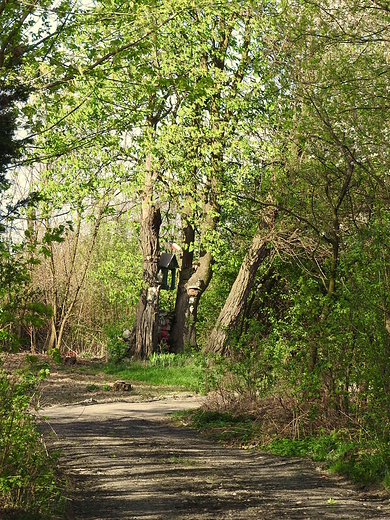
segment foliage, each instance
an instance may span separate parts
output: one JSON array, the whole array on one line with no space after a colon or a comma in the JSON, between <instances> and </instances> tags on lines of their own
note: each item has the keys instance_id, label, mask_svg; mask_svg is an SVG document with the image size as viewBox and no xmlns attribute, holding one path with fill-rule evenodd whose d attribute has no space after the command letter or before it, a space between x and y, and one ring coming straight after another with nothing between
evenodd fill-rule
<instances>
[{"instance_id":1,"label":"foliage","mask_svg":"<svg viewBox=\"0 0 390 520\"><path fill-rule=\"evenodd\" d=\"M351 233L340 252L338 272L340 282L331 298L326 292L320 280L308 275L308 270L293 269L288 265L279 268L284 280L279 288L283 293L276 297L268 309L268 315L263 322L265 333L256 339L253 328L249 330L251 337L263 351L258 358L258 362L267 364L276 381L286 381L303 400L317 396L320 405L342 411L362 421L366 428L374 428L376 432L385 431L389 413L389 399L387 355L389 336L386 325L388 303L386 290L387 270L386 252L389 239L387 214L380 219L375 218L356 234ZM283 303L283 315L278 317L275 302ZM246 345L251 340L247 336Z\"/></svg>"},{"instance_id":2,"label":"foliage","mask_svg":"<svg viewBox=\"0 0 390 520\"><path fill-rule=\"evenodd\" d=\"M48 350L48 354L53 360L55 362L59 364L61 364L63 363L63 359L61 355L60 349L56 348L54 348Z\"/></svg>"},{"instance_id":3,"label":"foliage","mask_svg":"<svg viewBox=\"0 0 390 520\"><path fill-rule=\"evenodd\" d=\"M124 215L119 219L103 224L98 234L96 247L91 262L91 267L88 273L86 290L97 315L101 320L97 325L109 331L109 337L114 337L110 329L117 329L117 336L121 336L124 330L131 327L129 322L134 311L142 285L141 254L137 235L138 227L132 220L130 215Z\"/></svg>"},{"instance_id":4,"label":"foliage","mask_svg":"<svg viewBox=\"0 0 390 520\"><path fill-rule=\"evenodd\" d=\"M384 78L382 72L387 69L387 46L377 40L375 29L388 22L388 12L380 22L378 12L369 17L367 5L353 8L349 2L324 6L301 2L287 8L280 19L284 23L286 52L278 58L286 61L285 73L280 77L282 102L285 106L278 134L273 134L274 152L280 156L277 166L273 169L271 193L279 212L278 235L272 244L278 257L274 262L276 285L270 290L266 279L254 288L235 331L230 331L231 366L224 366L237 391L261 395L273 388L275 392L292 391L302 405L314 401L313 415L325 410L347 415L357 421L372 435L384 440L388 436L389 413L388 361L389 330L387 292L388 206L388 150L387 139L388 113L381 104L387 99L388 77ZM369 78L373 74L376 87L372 92ZM264 202L257 197L259 207ZM337 29L335 18L341 22Z\"/></svg>"},{"instance_id":5,"label":"foliage","mask_svg":"<svg viewBox=\"0 0 390 520\"><path fill-rule=\"evenodd\" d=\"M4 84L0 75L0 144L0 190L2 191L10 186L6 179L5 175L8 166L11 161L19 156L21 152L21 143L15 139L15 133L17 126L17 111L15 106L19 102L26 101L27 95L24 87L16 87ZM1 221L4 215L0 214Z\"/></svg>"},{"instance_id":6,"label":"foliage","mask_svg":"<svg viewBox=\"0 0 390 520\"><path fill-rule=\"evenodd\" d=\"M259 274L259 285L253 292L240 324L235 331L230 331L230 358L214 360L214 371L225 391L254 398L265 396L274 391L283 393L287 387L301 403L312 402L317 411L334 411L351 417L374 435L384 439L388 434L390 394L388 384L388 354L389 336L388 327L387 255L389 241L387 212L376 215L357 233L350 233L340 252L338 271L339 284L331 297L315 272L315 267L305 259L295 266L280 260L274 262L275 275L271 284Z\"/></svg>"},{"instance_id":7,"label":"foliage","mask_svg":"<svg viewBox=\"0 0 390 520\"><path fill-rule=\"evenodd\" d=\"M366 484L381 483L387 487L390 468L390 454L387 442L376 442L357 431L352 435L344 431L334 431L329 434L324 433L320 436L306 438L301 440L279 439L273 441L264 448L277 455L293 457L306 457L319 462L325 462L324 467L347 476L355 482Z\"/></svg>"},{"instance_id":8,"label":"foliage","mask_svg":"<svg viewBox=\"0 0 390 520\"><path fill-rule=\"evenodd\" d=\"M30 368L15 374L11 375L2 370L0 374L0 412L1 416L0 427L0 483L1 503L22 512L28 512L32 519L36 514L40 518L45 518L63 511L64 505L62 493L56 473L56 463L58 454L48 455L42 436L38 430L35 416L31 413L30 408L39 380L49 375L47 367L37 365L36 358L30 356Z\"/></svg>"},{"instance_id":9,"label":"foliage","mask_svg":"<svg viewBox=\"0 0 390 520\"><path fill-rule=\"evenodd\" d=\"M32 256L23 254L27 244L23 243L12 247L5 243L0 241L0 267L2 274L0 281L0 350L7 351L15 351L21 346L25 348L30 346L33 351L35 347L35 332L48 322L52 314L52 309L50 305L45 305L41 300L41 293L31 286L31 267L37 260ZM28 344L24 341L23 334L30 337Z\"/></svg>"},{"instance_id":10,"label":"foliage","mask_svg":"<svg viewBox=\"0 0 390 520\"><path fill-rule=\"evenodd\" d=\"M119 326L112 326L106 328L107 340L107 350L108 358L111 362L116 363L120 363L124 358L128 347L127 343L123 339L122 334L125 329Z\"/></svg>"}]
</instances>

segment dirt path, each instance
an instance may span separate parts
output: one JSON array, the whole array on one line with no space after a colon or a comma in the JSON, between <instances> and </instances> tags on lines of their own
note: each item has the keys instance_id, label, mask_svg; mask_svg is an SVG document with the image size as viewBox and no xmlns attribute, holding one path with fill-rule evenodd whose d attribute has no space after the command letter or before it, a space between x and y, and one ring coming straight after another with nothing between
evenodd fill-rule
<instances>
[{"instance_id":1,"label":"dirt path","mask_svg":"<svg viewBox=\"0 0 390 520\"><path fill-rule=\"evenodd\" d=\"M50 436L49 444L62 448L61 464L73 485L69 518L73 520L183 520L242 519L273 520L285 518L289 520L347 519L351 520L390 519L389 500L382 497L364 496L343 480L323 473L308 461L276 457L263 453L223 448L204 439L194 430L170 426L164 419L165 414L180 409L193 408L200 405L199 397L181 397L177 399L169 398L138 403L121 402L51 407L41 412L50 417L50 427L46 425L46 438L51 428L56 433Z\"/></svg>"}]
</instances>

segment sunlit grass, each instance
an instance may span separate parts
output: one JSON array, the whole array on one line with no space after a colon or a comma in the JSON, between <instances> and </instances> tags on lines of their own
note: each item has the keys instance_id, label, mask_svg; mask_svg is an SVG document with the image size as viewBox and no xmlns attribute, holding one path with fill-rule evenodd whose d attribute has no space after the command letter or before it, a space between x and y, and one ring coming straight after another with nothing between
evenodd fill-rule
<instances>
[{"instance_id":1,"label":"sunlit grass","mask_svg":"<svg viewBox=\"0 0 390 520\"><path fill-rule=\"evenodd\" d=\"M109 363L101 368L103 372L110 375L114 375L119 379L123 379L127 381L141 382L156 386L166 386L190 390L199 393L204 393L205 387L205 370L201 361L195 356L176 356L173 354L160 354L152 356L148 361L125 361L118 364L114 363Z\"/></svg>"}]
</instances>

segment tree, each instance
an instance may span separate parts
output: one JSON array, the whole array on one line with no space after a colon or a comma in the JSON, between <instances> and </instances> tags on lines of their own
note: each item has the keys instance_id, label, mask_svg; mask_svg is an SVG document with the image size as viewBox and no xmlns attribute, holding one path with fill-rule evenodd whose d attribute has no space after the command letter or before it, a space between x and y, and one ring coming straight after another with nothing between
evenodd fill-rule
<instances>
[{"instance_id":1,"label":"tree","mask_svg":"<svg viewBox=\"0 0 390 520\"><path fill-rule=\"evenodd\" d=\"M55 157L74 149L87 148L94 142L116 154L116 162L128 168L127 181L132 185L141 209L141 247L143 251L144 282L134 328L134 352L143 357L156 349L159 286L156 280L159 253L160 215L165 203L174 203L186 233L176 307L176 319L173 331L174 349L179 352L186 345L196 345L195 328L198 301L210 282L213 262L221 243L220 223L238 210L237 193L242 184L241 179L252 175L254 146L246 135L246 129L260 119L264 108L264 90L269 89L270 78L265 74L267 45L262 43L271 28L265 22L272 13L272 6L231 5L228 1L216 8L205 3L194 8L191 3L163 1L157 4L134 3L129 11L124 3L110 16L100 17L106 2L100 2L77 18L74 34L63 33L61 52L57 56L57 62L64 63L68 54L78 61L77 67L49 67L42 97L46 100L45 110L47 114L60 103L64 108L61 113L48 116L44 153L46 157ZM84 121L83 132L75 132L71 125L72 113L81 113ZM187 290L193 284L198 295L190 304ZM199 266L196 273L192 272L194 250L199 251L196 261ZM146 304L149 288L154 294L152 306ZM143 314L149 325L141 324ZM126 13L126 25L121 14Z\"/></svg>"},{"instance_id":2,"label":"tree","mask_svg":"<svg viewBox=\"0 0 390 520\"><path fill-rule=\"evenodd\" d=\"M65 0L53 4L53 0L35 0L31 3L4 0L0 1L0 18L2 29L0 40L0 108L1 125L0 164L0 185L3 190L8 184L5 178L6 168L14 158L18 157L21 151L22 141L21 137L15 137L16 129L23 130L24 126L22 119L20 119L21 107L34 88L28 82L28 74L35 60L40 59L42 54L47 57L57 33L62 29L61 20L70 4ZM37 18L41 22L37 29ZM37 72L36 64L33 72Z\"/></svg>"},{"instance_id":3,"label":"tree","mask_svg":"<svg viewBox=\"0 0 390 520\"><path fill-rule=\"evenodd\" d=\"M383 44L379 45L372 18L370 22L363 22L348 2L339 6L320 4L303 4L292 7L287 6L282 19L286 38L276 54L275 63L283 73L279 75L281 97L286 109L281 118L277 134L273 133L272 139L276 150L280 150L278 163L284 167L274 176L272 195L275 207L285 222L290 222L301 236L300 247L306 241L306 254L314 260L311 269L314 277L319 277L330 301L335 293L338 275L338 266L346 238L352 231L352 227L360 228L359 219L369 217L373 209L373 203L385 186L377 157L385 158L383 144L383 130L387 125L387 112L382 108L386 98L387 81L383 77L384 51ZM208 349L223 352L227 331L233 326L242 307L234 299L239 277L210 338ZM318 356L318 341L313 340L310 352L309 370L313 370ZM325 320L328 303L320 312L320 319ZM243 289L244 300L250 289L250 284ZM373 92L371 86L373 70L376 86ZM328 254L319 258L317 252L323 254L328 247ZM335 20L341 24L336 29ZM245 260L242 268L245 272Z\"/></svg>"},{"instance_id":4,"label":"tree","mask_svg":"<svg viewBox=\"0 0 390 520\"><path fill-rule=\"evenodd\" d=\"M259 364L268 367L264 378L286 382L305 401L310 400L313 409L339 410L351 417L360 418L365 409L365 424L382 435L385 429L383 417L389 415L389 342L386 252L389 241L388 200L388 85L387 42L381 37L389 22L388 14L372 9L373 3L358 5L349 1L337 4L320 2L291 6L292 19L286 16L283 28L287 38L278 59L289 65L279 80L287 115L272 138L279 156L271 192L284 239L274 247L279 255L273 265L279 280L270 300L264 291L257 296L260 305L266 305L257 324L254 315L248 329L252 334L243 337L252 347ZM214 331L217 336L220 328L225 341L216 351L224 353L240 349L241 361L245 356L245 346L229 328L235 325L234 321L223 321L225 314L220 317L221 326ZM226 307L231 315L241 310L232 297ZM299 239L285 247L288 229ZM253 200L254 207L261 207L262 199ZM234 283L231 297L237 288Z\"/></svg>"},{"instance_id":5,"label":"tree","mask_svg":"<svg viewBox=\"0 0 390 520\"><path fill-rule=\"evenodd\" d=\"M148 355L157 348L158 307L159 287L156 279L159 256L160 211L165 200L174 200L177 207L183 205L182 220L187 232L188 243L184 247L184 268L181 272L173 336L175 343L174 350L181 351L190 337L195 345L193 326L185 327L188 320L195 324L197 304L201 293L206 289L211 278L212 249L217 233L217 226L225 182L234 169L226 167L230 139L236 134L243 138L242 132L237 130L239 116L246 108L249 96L257 91L254 85L249 88L243 84L243 78L249 76L248 62L252 13L225 4L217 14L207 5L195 9L183 2L183 10L162 27L156 23L157 13L175 7L166 2L153 9L144 6L140 9L144 20L145 8L151 21L147 29L143 26L149 36L142 41L142 45L118 61L121 88L126 80L126 87L116 91L116 104L120 98L123 106L138 107L137 120L131 115L116 127L131 135L129 141L137 170L143 173L138 187L141 209L141 245L143 252L144 279L145 283L137 309L133 333L133 351L141 357ZM191 277L193 247L191 232L196 226L200 229L201 249L196 276L198 296L190 306L187 287ZM126 62L132 77L128 79L123 72ZM177 150L178 141L187 146L181 150ZM259 68L252 63L251 73ZM239 100L241 95L245 98L240 104Z\"/></svg>"},{"instance_id":6,"label":"tree","mask_svg":"<svg viewBox=\"0 0 390 520\"><path fill-rule=\"evenodd\" d=\"M258 227L241 265L239 272L211 333L207 341L205 351L225 355L229 352L227 341L229 336L229 332L235 329L238 320L253 286L257 272L259 267L271 253L273 234L275 230L276 209L271 207L262 214Z\"/></svg>"},{"instance_id":7,"label":"tree","mask_svg":"<svg viewBox=\"0 0 390 520\"><path fill-rule=\"evenodd\" d=\"M22 145L28 141L22 138L23 132L27 132L28 126L22 116L26 101L33 88L28 80L31 70L38 71L34 60L44 53L48 53L54 37L51 27L60 19L66 2L56 2L55 8L50 1L46 0L29 3L3 0L0 4L0 22L2 29L0 39L0 194L1 198L0 217L0 232L9 231L13 220L19 216L22 208L37 203L37 194L32 193L29 197L16 200L7 190L12 185L9 170L15 167L15 162L21 158L23 150ZM0 281L0 291L2 304L0 308L1 321L4 326L3 333L15 317L15 306L22 304L14 299L13 290L23 292L28 278L28 269L20 254L20 248L16 248L4 239L0 243L0 262L2 274ZM37 16L42 20L38 29L36 26ZM48 12L52 11L52 19L48 20Z\"/></svg>"},{"instance_id":8,"label":"tree","mask_svg":"<svg viewBox=\"0 0 390 520\"><path fill-rule=\"evenodd\" d=\"M339 267L341 258L348 254L348 244L350 237L361 229L373 213L383 190L387 190L382 167L389 162L384 145L383 130L388 124L387 110L383 110L387 95L388 81L384 74L386 47L378 41L376 24L372 27L373 17L368 23L360 17L362 7L355 12L355 7L347 2L339 6L325 5L303 6L294 29L294 48L291 55L292 79L295 86L295 117L289 137L290 144L286 164L287 181L284 185L285 200L283 204L286 214L295 216L300 227L328 247L328 257L317 263L322 284L328 298L318 317L325 329L328 313L343 291L337 294L337 284L340 278ZM313 341L310 349L308 369L311 373L319 359L319 342ZM335 19L339 20L339 28L334 27ZM307 31L308 23L311 30ZM300 53L295 54L300 47Z\"/></svg>"},{"instance_id":9,"label":"tree","mask_svg":"<svg viewBox=\"0 0 390 520\"><path fill-rule=\"evenodd\" d=\"M240 213L239 195L246 179L251 178L255 167L254 150L258 145L251 137L263 123L265 103L265 91L269 91L272 81L266 72L266 56L269 51L268 39L272 30L273 6L268 4L245 5L224 3L217 9L204 5L192 11L187 40L190 67L187 72L187 93L183 98L176 120L169 129L168 138L169 167L180 186L170 188L173 198L180 209L183 233L182 268L180 272L172 334L173 351L182 351L186 346L197 347L195 328L199 301L211 281L213 264L224 241L220 231ZM195 258L196 270L194 270L194 253L199 251Z\"/></svg>"}]
</instances>

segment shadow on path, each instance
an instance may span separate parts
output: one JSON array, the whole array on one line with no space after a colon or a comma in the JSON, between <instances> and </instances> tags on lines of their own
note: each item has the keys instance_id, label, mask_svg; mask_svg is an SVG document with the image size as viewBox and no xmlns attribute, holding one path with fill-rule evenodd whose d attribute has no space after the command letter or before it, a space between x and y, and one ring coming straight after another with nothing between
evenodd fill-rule
<instances>
[{"instance_id":1,"label":"shadow on path","mask_svg":"<svg viewBox=\"0 0 390 520\"><path fill-rule=\"evenodd\" d=\"M291 520L343 519L354 520L390 519L389 501L378 498L364 499L343 481L324 475L309 461L276 457L263 453L223 448L204 439L194 430L171 427L160 420L161 412L169 409L168 403L153 403L149 412L145 408L146 403L116 403L83 407L58 407L45 411L50 418L50 426L57 434L49 436L50 428L45 426L45 435L50 446L62 449L61 464L75 487L71 500L71 512L69 517L75 520L119 520L142 519L181 520L244 519L273 520L285 518ZM179 402L173 408L180 408Z\"/></svg>"}]
</instances>

